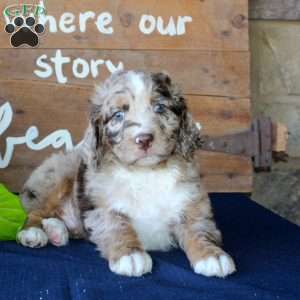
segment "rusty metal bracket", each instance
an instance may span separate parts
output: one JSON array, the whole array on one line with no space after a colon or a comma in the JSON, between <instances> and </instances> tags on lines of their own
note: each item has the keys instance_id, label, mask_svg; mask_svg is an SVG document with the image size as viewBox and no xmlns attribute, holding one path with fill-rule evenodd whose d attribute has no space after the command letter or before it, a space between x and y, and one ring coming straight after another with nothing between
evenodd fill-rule
<instances>
[{"instance_id":1,"label":"rusty metal bracket","mask_svg":"<svg viewBox=\"0 0 300 300\"><path fill-rule=\"evenodd\" d=\"M274 125L270 118L262 118L264 117L253 120L251 127L248 131L242 132L236 134L218 137L209 137L207 136L203 137L203 143L201 147L202 150L227 153L237 155L247 156L252 158L254 168L258 171L266 171L270 170L272 166L274 138L277 134L274 134ZM286 160L287 155L280 156L282 160ZM278 157L275 152L276 160Z\"/></svg>"}]
</instances>

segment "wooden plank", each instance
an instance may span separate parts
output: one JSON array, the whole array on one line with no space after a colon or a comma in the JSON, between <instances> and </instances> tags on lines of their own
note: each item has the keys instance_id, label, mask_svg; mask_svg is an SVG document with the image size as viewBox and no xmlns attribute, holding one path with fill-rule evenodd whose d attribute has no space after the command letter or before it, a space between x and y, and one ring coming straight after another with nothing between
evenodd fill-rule
<instances>
[{"instance_id":1,"label":"wooden plank","mask_svg":"<svg viewBox=\"0 0 300 300\"><path fill-rule=\"evenodd\" d=\"M250 19L254 19L277 20L300 20L300 5L299 1L295 0L271 0L273 1L267 0L252 0L249 2L250 8Z\"/></svg>"},{"instance_id":2,"label":"wooden plank","mask_svg":"<svg viewBox=\"0 0 300 300\"><path fill-rule=\"evenodd\" d=\"M68 129L71 133L75 143L79 142L87 123L86 115L87 101L92 91L92 87L62 85L25 81L0 81L0 93L1 101L10 101L14 111L14 115L11 125L2 135L0 142L0 152L2 157L6 150L5 136L24 136L26 130L33 125L38 127L40 136L36 139L36 143L54 131L63 128ZM250 123L249 99L236 99L201 96L187 96L189 105L196 119L203 124L203 133L212 135L231 134L246 129ZM247 158L223 154L203 152L199 159L202 166L201 170L204 177L204 181L208 183L209 190L217 192L234 191L251 191L251 161ZM51 147L41 151L33 151L22 145L18 145L14 153L13 160L7 169L0 169L0 179L12 189L18 191L25 179L36 166L47 156L54 151Z\"/></svg>"},{"instance_id":3,"label":"wooden plank","mask_svg":"<svg viewBox=\"0 0 300 300\"><path fill-rule=\"evenodd\" d=\"M198 160L200 165L200 169L203 174L217 175L224 174L228 174L229 177L235 177L240 175L247 176L252 175L252 164L249 158L236 155L204 151L199 151L198 156Z\"/></svg>"},{"instance_id":4,"label":"wooden plank","mask_svg":"<svg viewBox=\"0 0 300 300\"><path fill-rule=\"evenodd\" d=\"M252 175L246 176L239 175L234 177L231 177L227 175L208 175L202 177L203 183L205 186L208 192L213 193L252 193L253 179Z\"/></svg>"},{"instance_id":5,"label":"wooden plank","mask_svg":"<svg viewBox=\"0 0 300 300\"><path fill-rule=\"evenodd\" d=\"M282 123L277 122L272 124L272 131L273 135L272 138L273 142L272 147L272 151L277 152L282 152L287 153L288 143L288 135L289 135L287 126L286 125Z\"/></svg>"},{"instance_id":6,"label":"wooden plank","mask_svg":"<svg viewBox=\"0 0 300 300\"><path fill-rule=\"evenodd\" d=\"M180 0L166 0L162 1L150 0L117 0L113 1L105 0L68 1L53 0L45 1L48 15L54 16L57 32L48 32L41 37L40 48L86 48L109 49L188 49L215 50L248 50L248 0L227 0L225 5L220 5L220 0L203 1L195 0L184 1ZM139 25L144 14L154 16L154 32L150 34L143 34ZM169 23L170 17L174 18L176 35L172 36L160 34L157 29L159 15L162 19L164 29ZM73 32L69 33L62 32L61 19L62 15L67 12L73 14L71 24L64 26L70 29L71 26L75 26ZM108 21L104 31L99 30L96 25L97 19L104 11L111 14L112 22ZM188 16L192 18L192 22L186 22L185 34L178 35L177 21L179 16ZM92 12L96 15L87 21L85 30L79 25L80 13ZM7 34L2 30L0 34L0 45L4 48L11 48ZM11 5L11 1L2 1L2 6ZM4 19L1 17L0 28L4 28ZM146 23L146 29L150 24Z\"/></svg>"},{"instance_id":7,"label":"wooden plank","mask_svg":"<svg viewBox=\"0 0 300 300\"><path fill-rule=\"evenodd\" d=\"M220 153L216 153L204 151L200 151L198 155L198 159L200 168L200 174L204 184L208 192L237 192L248 193L252 191L253 180L252 163L251 159L247 157L243 157L239 156Z\"/></svg>"},{"instance_id":8,"label":"wooden plank","mask_svg":"<svg viewBox=\"0 0 300 300\"><path fill-rule=\"evenodd\" d=\"M202 153L199 158L200 162L200 167L201 177L206 188L210 192L250 192L252 188L252 175L250 171L251 169L251 163L250 159L240 157L231 155L216 153L212 154ZM47 151L39 152L35 153L35 160L29 164L25 164L22 160L15 159L12 165L10 166L9 171L0 169L1 182L5 184L9 189L15 192L19 192L28 177L35 167L39 165L47 155L54 152L52 149ZM29 152L24 146L20 146L18 157L22 157L24 153ZM248 172L244 171L248 168ZM215 164L217 160L218 165Z\"/></svg>"},{"instance_id":9,"label":"wooden plank","mask_svg":"<svg viewBox=\"0 0 300 300\"><path fill-rule=\"evenodd\" d=\"M9 101L13 107L15 114L15 120L13 122L13 133L20 135L24 134L24 128L27 128L33 124L38 124L42 135L46 135L50 132L57 129L57 126L69 128L74 135L75 141L79 141L86 125L87 116L86 115L88 98L93 94L93 87L50 84L27 81L11 81L0 81L0 96L3 101ZM213 136L232 134L246 130L250 127L251 122L250 103L250 99L236 99L204 96L186 95L188 101L188 105L193 114L195 119L200 122L203 128L203 134L207 134ZM76 122L74 122L74 115L76 115Z\"/></svg>"},{"instance_id":10,"label":"wooden plank","mask_svg":"<svg viewBox=\"0 0 300 300\"><path fill-rule=\"evenodd\" d=\"M105 79L109 75L111 71L116 70L111 65L118 66L122 63L125 69L142 69L152 71L157 71L164 70L170 73L176 82L182 86L184 93L247 98L249 97L249 52L211 52L189 51L137 51L115 50L107 51L66 49L62 51L62 56L70 58L71 62L63 65L62 70L63 75L59 76L59 71L55 71L55 66L51 59L57 55L57 50L29 49L20 49L6 50L2 49L0 52L0 80L40 80L44 82L58 82L66 84L76 84L93 86L95 82ZM47 76L45 76L45 66L41 67L37 65L37 60L43 55L47 55L43 59L42 63L47 65L50 70ZM82 74L82 65L76 63L79 57L87 69L87 73L79 79L76 71ZM96 69L91 67L94 61L102 59L103 64L98 66L96 75ZM42 74L36 72L42 70Z\"/></svg>"},{"instance_id":11,"label":"wooden plank","mask_svg":"<svg viewBox=\"0 0 300 300\"><path fill-rule=\"evenodd\" d=\"M249 129L251 125L251 110L250 108L251 104L249 99L238 99L234 100L229 98L187 95L188 105L195 119L203 126L202 130L203 134L211 136L220 136L238 133Z\"/></svg>"}]
</instances>

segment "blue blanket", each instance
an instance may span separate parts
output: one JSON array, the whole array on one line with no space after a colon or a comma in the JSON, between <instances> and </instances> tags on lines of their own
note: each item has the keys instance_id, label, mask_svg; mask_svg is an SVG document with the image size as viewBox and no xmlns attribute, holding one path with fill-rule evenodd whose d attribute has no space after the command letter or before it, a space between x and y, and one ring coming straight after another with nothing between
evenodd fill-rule
<instances>
[{"instance_id":1,"label":"blue blanket","mask_svg":"<svg viewBox=\"0 0 300 300\"><path fill-rule=\"evenodd\" d=\"M106 261L100 258L93 245L83 241L73 241L66 247L58 248L51 246L41 249L31 249L22 247L12 242L0 242L0 299L6 300L15 299L19 300L68 299L117 299L150 300L167 299L244 300L250 299L267 300L271 299L294 300L300 299L300 228L286 221L251 201L245 196L238 194L212 195L214 210L218 225L223 232L224 242L224 247L235 259L238 271L236 274L225 279L209 278L194 274L183 252L179 250L174 250L168 253L151 253L154 261L153 273L139 278L129 278L118 276L110 272Z\"/></svg>"}]
</instances>

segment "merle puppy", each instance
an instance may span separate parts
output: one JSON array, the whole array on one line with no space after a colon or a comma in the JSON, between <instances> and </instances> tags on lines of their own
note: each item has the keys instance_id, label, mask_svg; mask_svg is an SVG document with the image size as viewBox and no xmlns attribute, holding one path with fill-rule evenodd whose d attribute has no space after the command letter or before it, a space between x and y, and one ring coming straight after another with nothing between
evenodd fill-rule
<instances>
[{"instance_id":1,"label":"merle puppy","mask_svg":"<svg viewBox=\"0 0 300 300\"><path fill-rule=\"evenodd\" d=\"M91 101L90 122L82 143L71 152L53 155L34 171L24 186L22 194L23 203L30 214L25 229L18 233L18 240L22 245L32 247L43 247L49 242L57 246L66 245L69 237L84 237L96 244L103 257L108 260L110 269L116 273L129 276L140 276L152 270L152 260L146 250L160 250L165 251L173 247L181 247L185 252L195 272L207 276L225 277L235 271L235 266L231 257L220 247L221 235L214 222L210 201L201 181L193 156L200 143L199 129L188 112L184 98L177 86L173 84L169 76L163 73L147 73L138 71L117 72L97 88Z\"/></svg>"}]
</instances>

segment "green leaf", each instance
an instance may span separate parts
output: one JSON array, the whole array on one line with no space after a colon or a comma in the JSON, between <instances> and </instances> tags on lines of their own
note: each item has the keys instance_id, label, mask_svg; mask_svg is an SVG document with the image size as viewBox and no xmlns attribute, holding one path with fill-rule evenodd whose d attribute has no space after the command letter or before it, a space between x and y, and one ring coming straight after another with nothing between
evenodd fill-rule
<instances>
[{"instance_id":1,"label":"green leaf","mask_svg":"<svg viewBox=\"0 0 300 300\"><path fill-rule=\"evenodd\" d=\"M20 198L7 190L4 185L0 184L0 240L15 240L17 232L22 229L27 217L27 215L21 203Z\"/></svg>"}]
</instances>

